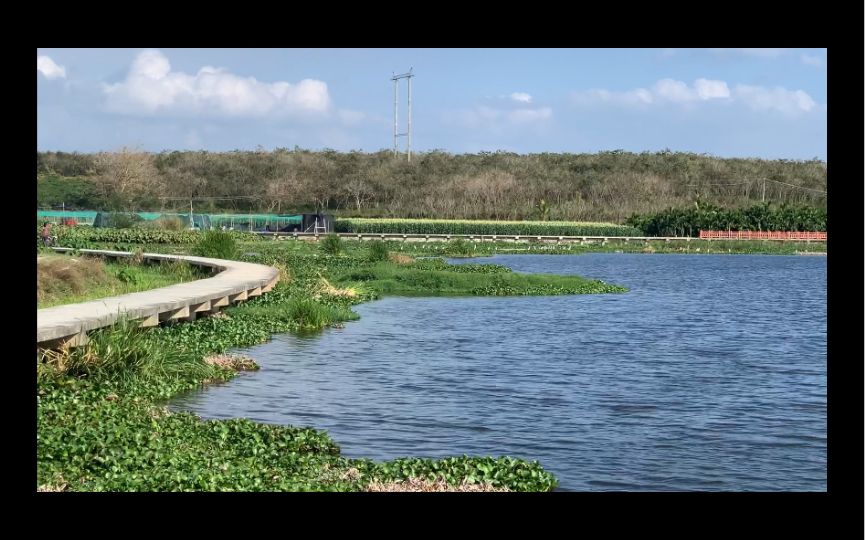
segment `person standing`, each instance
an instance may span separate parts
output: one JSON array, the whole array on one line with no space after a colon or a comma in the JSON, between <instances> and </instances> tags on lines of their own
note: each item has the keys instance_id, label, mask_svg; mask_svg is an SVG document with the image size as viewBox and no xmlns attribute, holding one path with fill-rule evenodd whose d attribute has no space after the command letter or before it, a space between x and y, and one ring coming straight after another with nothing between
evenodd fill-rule
<instances>
[{"instance_id":1,"label":"person standing","mask_svg":"<svg viewBox=\"0 0 865 540\"><path fill-rule=\"evenodd\" d=\"M51 222L45 222L42 228L40 237L43 245L45 246L49 246L51 241L50 232L51 226Z\"/></svg>"}]
</instances>

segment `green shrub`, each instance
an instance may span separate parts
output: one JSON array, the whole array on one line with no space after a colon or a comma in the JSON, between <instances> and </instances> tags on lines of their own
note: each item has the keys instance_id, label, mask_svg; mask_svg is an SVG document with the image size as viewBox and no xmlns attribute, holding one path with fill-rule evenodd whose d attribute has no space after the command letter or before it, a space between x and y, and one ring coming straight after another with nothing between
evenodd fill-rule
<instances>
[{"instance_id":1,"label":"green shrub","mask_svg":"<svg viewBox=\"0 0 865 540\"><path fill-rule=\"evenodd\" d=\"M207 231L203 237L194 248L193 252L196 256L220 259L237 259L239 255L239 251L235 237L227 231L215 230L211 231Z\"/></svg>"},{"instance_id":2,"label":"green shrub","mask_svg":"<svg viewBox=\"0 0 865 540\"><path fill-rule=\"evenodd\" d=\"M145 222L141 227L155 229L175 231L179 231L184 229L182 220L176 216L162 216L154 220Z\"/></svg>"},{"instance_id":3,"label":"green shrub","mask_svg":"<svg viewBox=\"0 0 865 540\"><path fill-rule=\"evenodd\" d=\"M447 254L460 257L469 257L475 255L476 247L474 243L461 239L457 239L450 242L449 243L446 249Z\"/></svg>"},{"instance_id":4,"label":"green shrub","mask_svg":"<svg viewBox=\"0 0 865 540\"><path fill-rule=\"evenodd\" d=\"M375 262L384 261L388 260L389 252L385 243L381 241L373 241L369 243L368 257L371 262Z\"/></svg>"},{"instance_id":5,"label":"green shrub","mask_svg":"<svg viewBox=\"0 0 865 540\"><path fill-rule=\"evenodd\" d=\"M112 226L119 229L126 229L134 227L142 223L142 219L140 216L133 214L116 213L111 216Z\"/></svg>"},{"instance_id":6,"label":"green shrub","mask_svg":"<svg viewBox=\"0 0 865 540\"><path fill-rule=\"evenodd\" d=\"M335 234L328 234L321 242L320 249L325 253L331 255L339 255L342 251L342 241L340 237Z\"/></svg>"}]
</instances>

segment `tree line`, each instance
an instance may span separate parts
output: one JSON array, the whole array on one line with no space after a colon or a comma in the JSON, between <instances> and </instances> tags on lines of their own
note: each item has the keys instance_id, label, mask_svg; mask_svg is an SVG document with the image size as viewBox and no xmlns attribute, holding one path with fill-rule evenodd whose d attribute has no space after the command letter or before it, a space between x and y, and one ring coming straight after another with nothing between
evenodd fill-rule
<instances>
[{"instance_id":1,"label":"tree line","mask_svg":"<svg viewBox=\"0 0 865 540\"><path fill-rule=\"evenodd\" d=\"M143 152L126 148L93 154L37 151L37 207L46 208L55 205L95 210L184 211L192 200L196 212L247 212L296 213L321 209L342 216L511 220L536 219L621 222L633 215L692 206L696 198L726 208L748 207L756 202L825 208L827 204L827 163L820 160L772 160L716 157L709 155L666 151L636 153L614 151L591 154L544 153L524 155L500 151L475 154L453 154L437 150L413 155L412 163L385 150L373 153L286 149L222 152L188 151Z\"/></svg>"}]
</instances>

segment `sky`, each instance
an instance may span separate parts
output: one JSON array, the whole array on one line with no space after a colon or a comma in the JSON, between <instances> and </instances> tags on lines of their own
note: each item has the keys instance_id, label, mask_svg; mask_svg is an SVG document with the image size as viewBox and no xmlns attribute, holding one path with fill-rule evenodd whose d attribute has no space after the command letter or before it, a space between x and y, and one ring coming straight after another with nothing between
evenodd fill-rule
<instances>
[{"instance_id":1,"label":"sky","mask_svg":"<svg viewBox=\"0 0 865 540\"><path fill-rule=\"evenodd\" d=\"M412 151L442 150L457 153L504 150L521 153L672 150L711 154L716 156L827 160L827 49L764 48L650 49L63 49L37 48L37 151L90 152L136 146L147 151L180 150L215 151L294 148L376 151L393 148L394 88L391 76L412 70ZM407 131L407 87L404 79L399 86L398 132ZM405 151L406 137L399 138L399 149Z\"/></svg>"}]
</instances>

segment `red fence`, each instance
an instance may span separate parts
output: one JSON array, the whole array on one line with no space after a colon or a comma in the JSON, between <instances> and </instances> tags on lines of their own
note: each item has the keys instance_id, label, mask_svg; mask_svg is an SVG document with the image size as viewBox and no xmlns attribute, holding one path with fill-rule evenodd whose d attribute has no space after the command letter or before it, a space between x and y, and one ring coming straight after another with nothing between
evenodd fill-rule
<instances>
[{"instance_id":1,"label":"red fence","mask_svg":"<svg viewBox=\"0 0 865 540\"><path fill-rule=\"evenodd\" d=\"M827 233L823 232L769 232L747 231L704 231L700 230L700 239L740 239L749 240L758 239L781 240L827 240Z\"/></svg>"}]
</instances>

